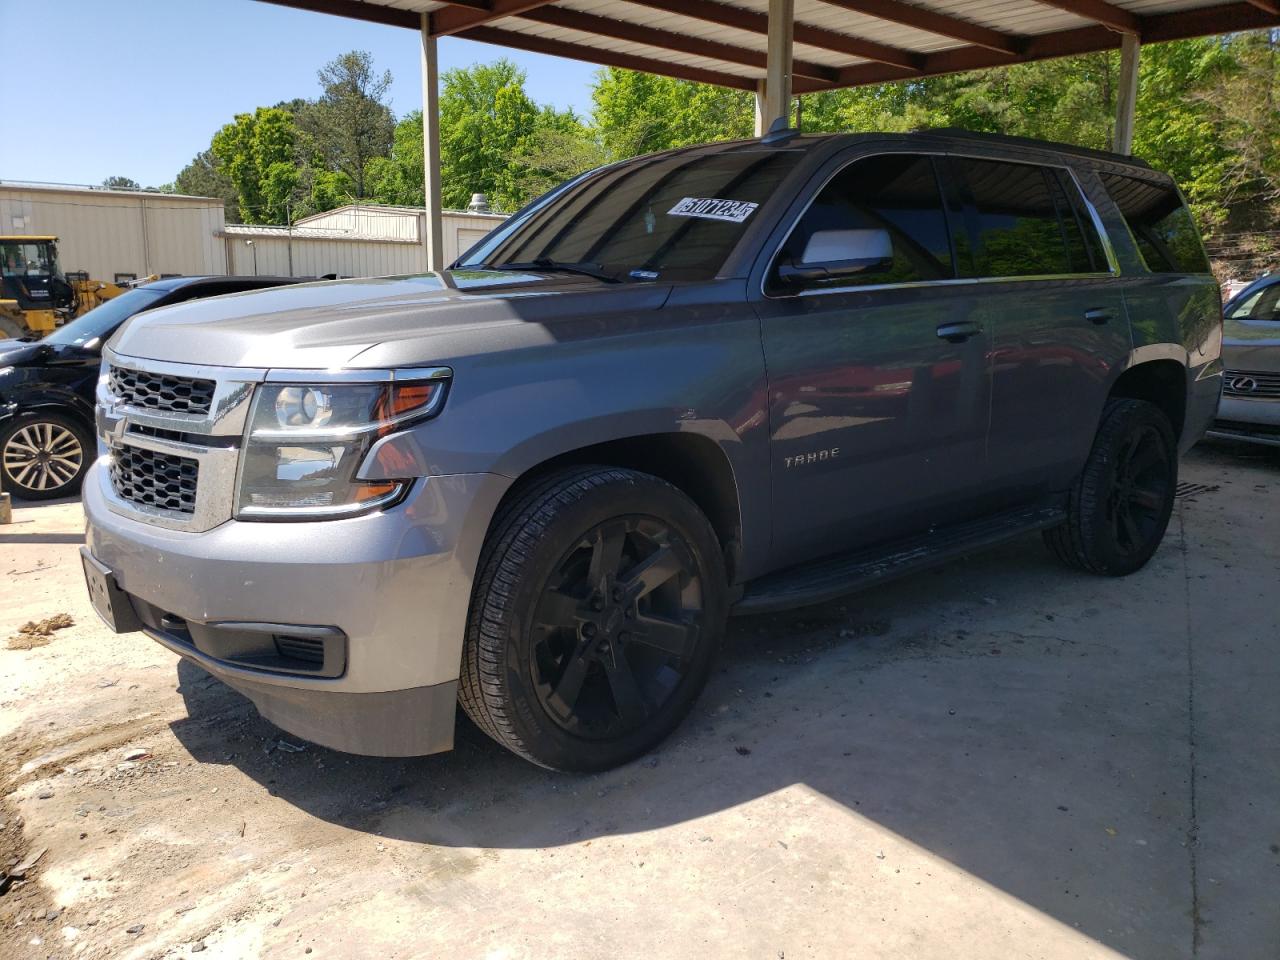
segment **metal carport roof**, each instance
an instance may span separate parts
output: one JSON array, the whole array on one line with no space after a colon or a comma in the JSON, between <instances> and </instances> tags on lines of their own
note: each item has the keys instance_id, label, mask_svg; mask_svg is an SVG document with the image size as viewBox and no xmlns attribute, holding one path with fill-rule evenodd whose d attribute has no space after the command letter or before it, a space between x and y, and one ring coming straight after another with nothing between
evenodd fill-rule
<instances>
[{"instance_id":1,"label":"metal carport roof","mask_svg":"<svg viewBox=\"0 0 1280 960\"><path fill-rule=\"evenodd\" d=\"M792 92L802 93L919 77L1117 48L1126 34L1148 43L1280 25L1280 0L905 0L794 0ZM766 75L769 0L454 0L267 0L285 6L415 29L424 27L431 37L456 36L503 46L754 91Z\"/></svg>"},{"instance_id":2,"label":"metal carport roof","mask_svg":"<svg viewBox=\"0 0 1280 960\"><path fill-rule=\"evenodd\" d=\"M424 235L429 267L442 268L443 231L439 201L440 189L437 38L455 36L529 51L755 91L757 134L789 118L791 95L922 77L1119 48L1121 57L1113 147L1124 154L1130 150L1137 93L1140 44L1280 26L1280 0L707 0L273 0L265 1L295 8L414 29L420 33L422 49L426 229Z\"/></svg>"}]
</instances>

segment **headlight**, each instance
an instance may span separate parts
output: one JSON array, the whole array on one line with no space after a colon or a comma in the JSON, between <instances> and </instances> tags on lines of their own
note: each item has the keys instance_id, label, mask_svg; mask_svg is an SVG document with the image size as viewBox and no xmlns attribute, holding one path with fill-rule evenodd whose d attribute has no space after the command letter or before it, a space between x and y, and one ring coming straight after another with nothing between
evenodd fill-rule
<instances>
[{"instance_id":1,"label":"headlight","mask_svg":"<svg viewBox=\"0 0 1280 960\"><path fill-rule=\"evenodd\" d=\"M238 484L237 517L244 520L295 519L323 519L351 516L391 504L404 494L412 477L401 480L361 481L355 477L368 450L379 437L440 412L450 373L444 368L408 374L395 373L380 381L323 383L265 383L257 388L250 413Z\"/></svg>"}]
</instances>

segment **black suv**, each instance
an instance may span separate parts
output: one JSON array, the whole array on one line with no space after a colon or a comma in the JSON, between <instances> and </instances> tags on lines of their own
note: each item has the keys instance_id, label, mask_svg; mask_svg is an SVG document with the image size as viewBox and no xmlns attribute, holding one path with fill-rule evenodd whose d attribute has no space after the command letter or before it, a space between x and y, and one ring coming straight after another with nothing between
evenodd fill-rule
<instances>
[{"instance_id":1,"label":"black suv","mask_svg":"<svg viewBox=\"0 0 1280 960\"><path fill-rule=\"evenodd\" d=\"M129 318L141 312L184 301L299 282L285 277L231 277L171 277L140 286L99 306L40 340L0 340L0 488L27 499L42 500L75 494L92 457L95 392L101 360L101 345Z\"/></svg>"}]
</instances>

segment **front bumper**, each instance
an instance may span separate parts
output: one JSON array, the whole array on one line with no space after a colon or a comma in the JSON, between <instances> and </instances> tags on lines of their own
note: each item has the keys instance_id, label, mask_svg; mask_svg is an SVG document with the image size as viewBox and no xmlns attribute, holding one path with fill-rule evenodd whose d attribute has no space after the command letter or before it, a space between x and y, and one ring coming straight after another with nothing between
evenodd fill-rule
<instances>
[{"instance_id":1,"label":"front bumper","mask_svg":"<svg viewBox=\"0 0 1280 960\"><path fill-rule=\"evenodd\" d=\"M1215 419L1206 436L1221 439L1233 439L1256 443L1280 446L1280 399L1244 399L1224 394L1221 399Z\"/></svg>"},{"instance_id":2,"label":"front bumper","mask_svg":"<svg viewBox=\"0 0 1280 960\"><path fill-rule=\"evenodd\" d=\"M149 635L250 697L263 715L290 733L339 750L374 755L418 755L451 747L456 687L472 580L488 521L511 480L488 473L419 479L405 502L390 510L345 520L287 523L228 521L200 534L164 529L108 510L104 486L110 482L101 461L91 467L84 484L88 548L130 598ZM269 661L243 656L247 637L273 625L342 638L340 672L335 677L291 672Z\"/></svg>"}]
</instances>

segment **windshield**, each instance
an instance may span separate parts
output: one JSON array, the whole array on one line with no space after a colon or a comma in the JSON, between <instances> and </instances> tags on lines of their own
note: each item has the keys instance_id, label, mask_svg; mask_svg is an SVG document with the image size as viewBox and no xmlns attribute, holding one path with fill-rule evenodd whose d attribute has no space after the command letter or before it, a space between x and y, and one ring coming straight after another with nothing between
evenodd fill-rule
<instances>
[{"instance_id":1,"label":"windshield","mask_svg":"<svg viewBox=\"0 0 1280 960\"><path fill-rule=\"evenodd\" d=\"M1280 320L1280 282L1267 284L1245 297L1240 298L1227 313L1228 318L1239 319L1275 321Z\"/></svg>"},{"instance_id":2,"label":"windshield","mask_svg":"<svg viewBox=\"0 0 1280 960\"><path fill-rule=\"evenodd\" d=\"M739 241L759 206L770 197L801 155L797 152L760 149L710 154L702 152L667 155L601 169L541 200L501 227L457 265L461 267L514 267L552 268L559 264L621 280L696 280L714 277Z\"/></svg>"},{"instance_id":3,"label":"windshield","mask_svg":"<svg viewBox=\"0 0 1280 960\"><path fill-rule=\"evenodd\" d=\"M82 346L96 338L107 338L125 320L152 305L167 292L163 290L136 288L103 303L71 322L53 331L43 339L44 343L77 346Z\"/></svg>"},{"instance_id":4,"label":"windshield","mask_svg":"<svg viewBox=\"0 0 1280 960\"><path fill-rule=\"evenodd\" d=\"M10 241L0 244L0 271L7 276L49 276L57 273L56 253L53 244L47 241L24 242Z\"/></svg>"}]
</instances>

